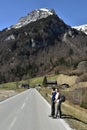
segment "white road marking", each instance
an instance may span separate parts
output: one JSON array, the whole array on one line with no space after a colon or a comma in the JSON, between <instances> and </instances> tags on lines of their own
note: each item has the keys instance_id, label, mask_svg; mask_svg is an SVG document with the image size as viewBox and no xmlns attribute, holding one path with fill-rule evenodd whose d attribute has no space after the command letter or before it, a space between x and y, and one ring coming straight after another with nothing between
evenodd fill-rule
<instances>
[{"instance_id":1,"label":"white road marking","mask_svg":"<svg viewBox=\"0 0 87 130\"><path fill-rule=\"evenodd\" d=\"M66 120L61 119L60 120L66 129L67 130L75 130L71 128L65 121Z\"/></svg>"},{"instance_id":2,"label":"white road marking","mask_svg":"<svg viewBox=\"0 0 87 130\"><path fill-rule=\"evenodd\" d=\"M15 117L12 122L9 128L9 130L12 130L12 128L14 125L17 119L16 117Z\"/></svg>"},{"instance_id":3,"label":"white road marking","mask_svg":"<svg viewBox=\"0 0 87 130\"><path fill-rule=\"evenodd\" d=\"M22 110L25 106L26 104L25 101L21 107Z\"/></svg>"}]
</instances>

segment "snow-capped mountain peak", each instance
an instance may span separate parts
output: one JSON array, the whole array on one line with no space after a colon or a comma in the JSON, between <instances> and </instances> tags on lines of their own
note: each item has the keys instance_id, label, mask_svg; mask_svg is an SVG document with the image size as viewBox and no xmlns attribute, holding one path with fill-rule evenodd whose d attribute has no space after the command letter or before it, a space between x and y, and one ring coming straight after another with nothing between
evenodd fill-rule
<instances>
[{"instance_id":1,"label":"snow-capped mountain peak","mask_svg":"<svg viewBox=\"0 0 87 130\"><path fill-rule=\"evenodd\" d=\"M74 28L85 33L86 35L87 33L87 24L83 24L85 25L76 26L72 27Z\"/></svg>"},{"instance_id":2,"label":"snow-capped mountain peak","mask_svg":"<svg viewBox=\"0 0 87 130\"><path fill-rule=\"evenodd\" d=\"M55 12L53 9L50 10L46 8L40 8L42 9L37 9L33 11L25 16L20 18L17 24L13 25L7 29L15 28L16 29L26 25L30 23L31 22L33 22L43 18L45 18L56 13Z\"/></svg>"}]
</instances>

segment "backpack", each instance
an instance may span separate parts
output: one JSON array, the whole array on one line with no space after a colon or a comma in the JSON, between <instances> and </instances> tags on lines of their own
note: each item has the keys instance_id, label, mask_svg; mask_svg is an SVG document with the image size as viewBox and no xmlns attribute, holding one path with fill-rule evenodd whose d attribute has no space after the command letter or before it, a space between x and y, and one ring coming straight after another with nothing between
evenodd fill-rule
<instances>
[{"instance_id":1,"label":"backpack","mask_svg":"<svg viewBox=\"0 0 87 130\"><path fill-rule=\"evenodd\" d=\"M64 95L61 95L60 99L58 100L61 102L65 102L66 99Z\"/></svg>"}]
</instances>

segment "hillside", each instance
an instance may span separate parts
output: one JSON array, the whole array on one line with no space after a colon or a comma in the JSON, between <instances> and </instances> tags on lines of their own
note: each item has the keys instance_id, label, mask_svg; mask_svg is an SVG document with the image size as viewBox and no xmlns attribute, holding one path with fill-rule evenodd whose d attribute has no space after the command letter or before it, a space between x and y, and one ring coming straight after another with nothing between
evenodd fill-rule
<instances>
[{"instance_id":1,"label":"hillside","mask_svg":"<svg viewBox=\"0 0 87 130\"><path fill-rule=\"evenodd\" d=\"M64 21L59 18L55 13L51 11L52 15L49 15L47 10L48 15L44 15L47 17L41 17L43 13L41 14L40 15L40 19L35 19L35 21L32 21L26 24L25 25L26 19L28 17L24 17L21 19L22 21L23 26L18 27L19 24L17 22L16 27L14 24L12 27L8 28L5 29L0 32L0 83L5 82L11 81L15 81L29 78L34 77L38 75L43 75L50 72L51 71L55 68L57 67L57 70L59 73L64 65L67 69L76 67L76 66L79 62L87 59L86 57L87 53L87 36L86 34L82 32L72 28L68 25L64 23ZM31 15L33 18L37 15ZM24 23L23 25L23 21L24 19ZM61 69L60 68L61 65Z\"/></svg>"}]
</instances>

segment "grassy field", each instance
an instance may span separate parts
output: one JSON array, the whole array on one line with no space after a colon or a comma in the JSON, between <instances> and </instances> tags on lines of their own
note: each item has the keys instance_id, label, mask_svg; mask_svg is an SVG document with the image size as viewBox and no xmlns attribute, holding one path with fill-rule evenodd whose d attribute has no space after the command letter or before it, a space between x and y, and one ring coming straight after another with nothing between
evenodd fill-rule
<instances>
[{"instance_id":1,"label":"grassy field","mask_svg":"<svg viewBox=\"0 0 87 130\"><path fill-rule=\"evenodd\" d=\"M20 84L28 84L32 87L34 87L39 84L42 86L43 82L44 76L40 77L38 77L30 79L20 81L7 83L1 84L0 83L0 88L11 89L17 89ZM50 76L51 75L47 76L48 80L57 80L58 75L54 75Z\"/></svg>"},{"instance_id":2,"label":"grassy field","mask_svg":"<svg viewBox=\"0 0 87 130\"><path fill-rule=\"evenodd\" d=\"M8 90L12 89L10 90L14 89L14 91L17 87L17 82L9 82L11 83L6 83L0 84L0 89L10 89Z\"/></svg>"}]
</instances>

